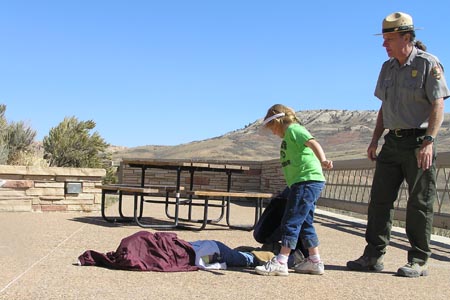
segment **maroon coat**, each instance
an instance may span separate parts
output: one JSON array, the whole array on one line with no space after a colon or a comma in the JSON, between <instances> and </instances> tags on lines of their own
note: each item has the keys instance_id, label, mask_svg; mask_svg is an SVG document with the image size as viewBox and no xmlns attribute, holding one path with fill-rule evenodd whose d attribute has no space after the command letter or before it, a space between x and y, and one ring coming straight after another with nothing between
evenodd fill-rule
<instances>
[{"instance_id":1,"label":"maroon coat","mask_svg":"<svg viewBox=\"0 0 450 300\"><path fill-rule=\"evenodd\" d=\"M78 259L82 265L92 266L92 265L118 269L148 271L164 271L168 272L183 271L194 271L199 269L195 265L195 252L189 243L183 240L179 239L175 233L165 232L159 232L153 233L145 231L140 231L122 240L116 251L110 252L104 254L91 250L85 251Z\"/></svg>"}]
</instances>

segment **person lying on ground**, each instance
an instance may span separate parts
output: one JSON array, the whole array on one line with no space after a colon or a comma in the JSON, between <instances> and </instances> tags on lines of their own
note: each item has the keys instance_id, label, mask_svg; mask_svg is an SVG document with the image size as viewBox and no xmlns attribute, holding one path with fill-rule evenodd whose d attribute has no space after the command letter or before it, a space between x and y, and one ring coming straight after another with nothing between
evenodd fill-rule
<instances>
[{"instance_id":1,"label":"person lying on ground","mask_svg":"<svg viewBox=\"0 0 450 300\"><path fill-rule=\"evenodd\" d=\"M253 267L265 262L267 257L273 256L273 253L266 251L261 251L255 248L247 247L248 251L242 251L233 249L221 242L214 240L201 240L190 242L185 241L179 238L176 233L170 232L157 232L153 233L145 231L139 231L123 239L116 250L105 254L92 250L88 250L79 256L76 264L82 266L97 266L115 269L128 270L151 271L171 272L182 271L193 271L201 269L226 269L229 267ZM294 258L292 258L292 264L294 264Z\"/></svg>"}]
</instances>

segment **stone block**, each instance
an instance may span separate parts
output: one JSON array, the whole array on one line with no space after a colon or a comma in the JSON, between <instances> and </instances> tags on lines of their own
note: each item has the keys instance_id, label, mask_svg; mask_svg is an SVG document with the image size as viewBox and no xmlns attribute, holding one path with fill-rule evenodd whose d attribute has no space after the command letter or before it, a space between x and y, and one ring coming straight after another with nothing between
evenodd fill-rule
<instances>
[{"instance_id":1,"label":"stone block","mask_svg":"<svg viewBox=\"0 0 450 300\"><path fill-rule=\"evenodd\" d=\"M64 196L65 194L64 188L31 188L27 190L26 193L29 196Z\"/></svg>"},{"instance_id":2,"label":"stone block","mask_svg":"<svg viewBox=\"0 0 450 300\"><path fill-rule=\"evenodd\" d=\"M17 197L15 198L23 197L27 196L26 193L27 190L13 189L4 188L0 189L0 198L4 197L8 198Z\"/></svg>"},{"instance_id":3,"label":"stone block","mask_svg":"<svg viewBox=\"0 0 450 300\"><path fill-rule=\"evenodd\" d=\"M64 188L64 183L62 182L43 182L35 181L35 183L34 187L37 188Z\"/></svg>"},{"instance_id":4,"label":"stone block","mask_svg":"<svg viewBox=\"0 0 450 300\"><path fill-rule=\"evenodd\" d=\"M101 194L95 194L94 197L95 195L94 203L97 204L101 204L101 200L102 196Z\"/></svg>"},{"instance_id":5,"label":"stone block","mask_svg":"<svg viewBox=\"0 0 450 300\"><path fill-rule=\"evenodd\" d=\"M26 199L10 200L0 199L0 211L5 212L28 212L32 211L32 203L31 199Z\"/></svg>"},{"instance_id":6,"label":"stone block","mask_svg":"<svg viewBox=\"0 0 450 300\"><path fill-rule=\"evenodd\" d=\"M1 180L0 188L22 189L25 189L33 187L33 184L34 182L30 180L11 180L7 179L9 180Z\"/></svg>"},{"instance_id":7,"label":"stone block","mask_svg":"<svg viewBox=\"0 0 450 300\"><path fill-rule=\"evenodd\" d=\"M95 185L101 184L101 181L96 182L94 181L85 181L83 182L83 186L84 190L86 188L95 188Z\"/></svg>"},{"instance_id":8,"label":"stone block","mask_svg":"<svg viewBox=\"0 0 450 300\"><path fill-rule=\"evenodd\" d=\"M55 180L54 176L44 175L24 175L23 178L24 179L38 181L44 181L51 182Z\"/></svg>"},{"instance_id":9,"label":"stone block","mask_svg":"<svg viewBox=\"0 0 450 300\"><path fill-rule=\"evenodd\" d=\"M40 196L39 199L41 201L50 201L48 202L61 201L65 199L65 197L63 196Z\"/></svg>"},{"instance_id":10,"label":"stone block","mask_svg":"<svg viewBox=\"0 0 450 300\"><path fill-rule=\"evenodd\" d=\"M93 194L97 193L101 193L101 189L93 187L89 187L83 186L83 193L93 193Z\"/></svg>"},{"instance_id":11,"label":"stone block","mask_svg":"<svg viewBox=\"0 0 450 300\"><path fill-rule=\"evenodd\" d=\"M68 199L76 201L79 200L91 200L91 202L94 198L94 194L84 193L80 194L72 194L74 195L68 194L65 196L65 200L66 198L68 201Z\"/></svg>"},{"instance_id":12,"label":"stone block","mask_svg":"<svg viewBox=\"0 0 450 300\"><path fill-rule=\"evenodd\" d=\"M40 207L41 208L40 210L44 212L57 211L67 211L67 205L63 205L45 204L41 204Z\"/></svg>"}]
</instances>

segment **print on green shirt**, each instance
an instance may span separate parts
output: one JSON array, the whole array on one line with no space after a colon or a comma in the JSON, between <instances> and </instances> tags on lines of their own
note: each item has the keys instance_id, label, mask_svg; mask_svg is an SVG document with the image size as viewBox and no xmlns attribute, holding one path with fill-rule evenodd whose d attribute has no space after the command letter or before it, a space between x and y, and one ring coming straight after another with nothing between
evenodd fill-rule
<instances>
[{"instance_id":1,"label":"print on green shirt","mask_svg":"<svg viewBox=\"0 0 450 300\"><path fill-rule=\"evenodd\" d=\"M304 145L307 141L314 138L304 126L297 124L291 124L286 130L280 149L280 160L283 172L286 182L289 187L298 182L311 181L325 181L320 162L311 149Z\"/></svg>"}]
</instances>

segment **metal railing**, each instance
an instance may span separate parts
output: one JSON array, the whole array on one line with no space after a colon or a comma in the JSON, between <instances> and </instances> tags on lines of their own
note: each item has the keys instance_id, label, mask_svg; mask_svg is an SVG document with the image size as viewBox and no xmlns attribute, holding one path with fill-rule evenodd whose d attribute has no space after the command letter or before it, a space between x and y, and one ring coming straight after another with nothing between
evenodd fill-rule
<instances>
[{"instance_id":1,"label":"metal railing","mask_svg":"<svg viewBox=\"0 0 450 300\"><path fill-rule=\"evenodd\" d=\"M321 196L318 205L363 214L367 214L367 207L370 200L370 192L373 175L375 168L375 164L366 159L351 160L335 161L333 169L325 171L325 175L327 179L327 184ZM437 170L437 200L434 205L434 227L450 229L450 152L438 153L436 164ZM395 204L395 220L405 221L408 192L406 183L404 182L399 192L398 198Z\"/></svg>"}]
</instances>

